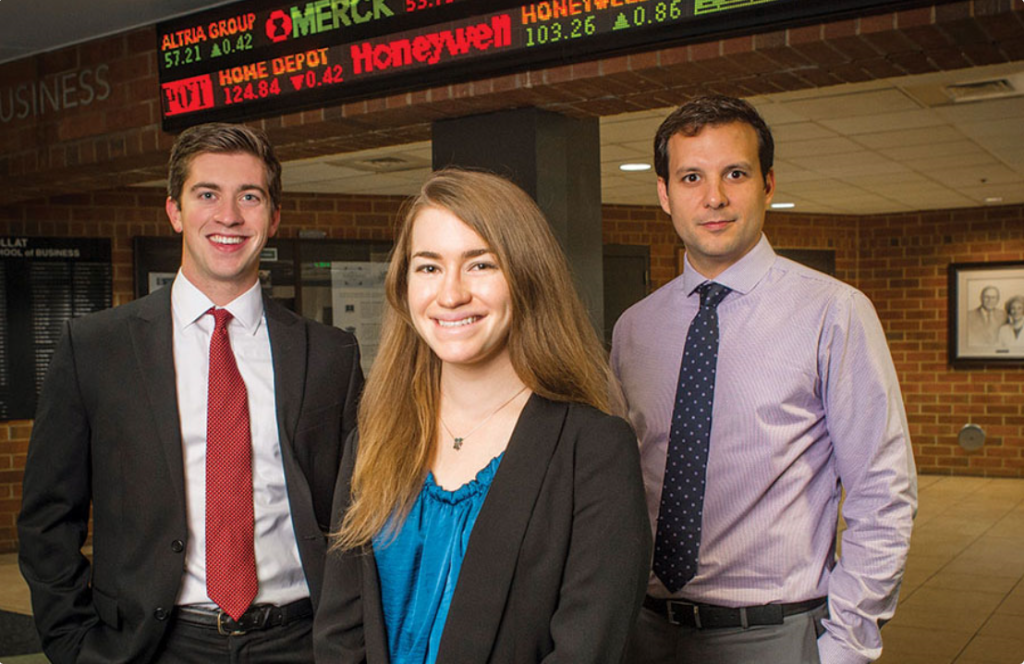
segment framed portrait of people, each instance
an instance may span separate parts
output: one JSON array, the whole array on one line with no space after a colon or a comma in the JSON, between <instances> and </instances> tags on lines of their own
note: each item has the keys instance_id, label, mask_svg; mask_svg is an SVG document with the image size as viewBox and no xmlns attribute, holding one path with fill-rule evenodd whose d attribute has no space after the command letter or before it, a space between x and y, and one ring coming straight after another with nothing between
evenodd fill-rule
<instances>
[{"instance_id":1,"label":"framed portrait of people","mask_svg":"<svg viewBox=\"0 0 1024 664\"><path fill-rule=\"evenodd\" d=\"M975 362L1024 362L1024 261L1017 262L961 263L949 265L949 352L951 364Z\"/></svg>"}]
</instances>

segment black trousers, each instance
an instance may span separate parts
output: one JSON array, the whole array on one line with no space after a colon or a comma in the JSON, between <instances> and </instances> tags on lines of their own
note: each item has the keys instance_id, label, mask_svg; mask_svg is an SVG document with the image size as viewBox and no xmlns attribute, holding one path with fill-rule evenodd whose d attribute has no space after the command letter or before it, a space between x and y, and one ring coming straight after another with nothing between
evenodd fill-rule
<instances>
[{"instance_id":1,"label":"black trousers","mask_svg":"<svg viewBox=\"0 0 1024 664\"><path fill-rule=\"evenodd\" d=\"M215 628L193 625L173 618L155 664L309 664L314 661L312 641L313 617L296 620L286 625L248 632L240 635L222 636Z\"/></svg>"}]
</instances>

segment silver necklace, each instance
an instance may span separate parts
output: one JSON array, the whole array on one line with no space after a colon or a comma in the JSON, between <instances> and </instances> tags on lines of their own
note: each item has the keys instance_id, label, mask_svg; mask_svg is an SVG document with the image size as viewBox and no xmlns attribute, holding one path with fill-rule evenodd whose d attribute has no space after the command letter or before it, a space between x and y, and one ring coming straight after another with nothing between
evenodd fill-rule
<instances>
[{"instance_id":1,"label":"silver necklace","mask_svg":"<svg viewBox=\"0 0 1024 664\"><path fill-rule=\"evenodd\" d=\"M455 436L439 414L438 417L443 427L447 433L452 439L453 443L453 448L458 452L461 448L464 440L472 435L490 421L493 417L527 389L525 384L520 390L490 413L486 418L470 431L462 436Z\"/></svg>"}]
</instances>

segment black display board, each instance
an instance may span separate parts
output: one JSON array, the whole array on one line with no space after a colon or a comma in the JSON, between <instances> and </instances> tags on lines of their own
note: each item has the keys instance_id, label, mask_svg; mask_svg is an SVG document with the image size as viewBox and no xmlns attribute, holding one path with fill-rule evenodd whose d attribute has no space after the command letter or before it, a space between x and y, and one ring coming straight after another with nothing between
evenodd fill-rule
<instances>
[{"instance_id":1,"label":"black display board","mask_svg":"<svg viewBox=\"0 0 1024 664\"><path fill-rule=\"evenodd\" d=\"M170 131L210 120L239 120L329 105L362 97L389 96L404 91L565 62L589 59L746 31L770 29L840 17L872 9L889 11L923 2L888 0L542 0L316 0L292 4L289 0L248 0L161 23L157 27L161 109L164 128Z\"/></svg>"},{"instance_id":2,"label":"black display board","mask_svg":"<svg viewBox=\"0 0 1024 664\"><path fill-rule=\"evenodd\" d=\"M66 320L112 306L111 244L109 239L2 237L0 241L0 420L31 419L34 415L37 395Z\"/></svg>"}]
</instances>

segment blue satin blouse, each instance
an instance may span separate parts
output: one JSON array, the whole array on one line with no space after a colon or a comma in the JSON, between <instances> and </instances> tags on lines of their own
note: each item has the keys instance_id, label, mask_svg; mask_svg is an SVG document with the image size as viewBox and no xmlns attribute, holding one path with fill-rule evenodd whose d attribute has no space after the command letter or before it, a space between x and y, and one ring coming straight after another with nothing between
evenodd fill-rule
<instances>
[{"instance_id":1,"label":"blue satin blouse","mask_svg":"<svg viewBox=\"0 0 1024 664\"><path fill-rule=\"evenodd\" d=\"M379 534L373 544L379 579L391 664L435 664L446 619L472 529L503 456L499 454L473 480L452 492L437 485L432 474L428 474L423 487L401 529L393 539Z\"/></svg>"}]
</instances>

